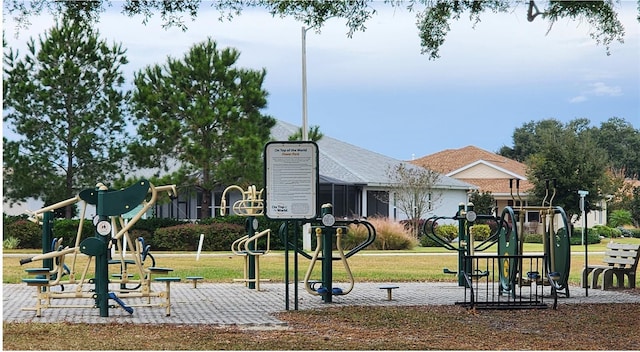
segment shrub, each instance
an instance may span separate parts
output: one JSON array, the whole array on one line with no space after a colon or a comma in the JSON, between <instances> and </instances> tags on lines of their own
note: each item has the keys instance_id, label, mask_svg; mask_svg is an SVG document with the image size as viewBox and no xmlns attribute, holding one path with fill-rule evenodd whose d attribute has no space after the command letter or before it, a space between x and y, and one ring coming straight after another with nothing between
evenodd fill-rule
<instances>
[{"instance_id":1,"label":"shrub","mask_svg":"<svg viewBox=\"0 0 640 352\"><path fill-rule=\"evenodd\" d=\"M624 229L629 233L629 237L638 238L640 238L640 228L634 228L632 229Z\"/></svg>"},{"instance_id":2,"label":"shrub","mask_svg":"<svg viewBox=\"0 0 640 352\"><path fill-rule=\"evenodd\" d=\"M403 224L384 218L371 218L367 221L372 224L376 232L376 238L373 244L368 247L368 249L387 250L401 250L414 248L417 243L412 237ZM367 228L363 225L351 224L343 241L343 248L346 250L351 249L366 240L368 233Z\"/></svg>"},{"instance_id":3,"label":"shrub","mask_svg":"<svg viewBox=\"0 0 640 352\"><path fill-rule=\"evenodd\" d=\"M627 210L613 210L609 216L608 223L609 226L614 228L619 227L626 225L633 225L633 218L631 212Z\"/></svg>"},{"instance_id":4,"label":"shrub","mask_svg":"<svg viewBox=\"0 0 640 352\"><path fill-rule=\"evenodd\" d=\"M3 238L13 237L19 240L19 248L40 249L42 248L42 231L41 226L30 221L22 219L7 223L3 223Z\"/></svg>"},{"instance_id":5,"label":"shrub","mask_svg":"<svg viewBox=\"0 0 640 352\"><path fill-rule=\"evenodd\" d=\"M601 242L601 236L596 228L587 228L587 240L588 244L597 244ZM582 228L577 227L572 230L572 235L570 239L570 245L582 245Z\"/></svg>"},{"instance_id":6,"label":"shrub","mask_svg":"<svg viewBox=\"0 0 640 352\"><path fill-rule=\"evenodd\" d=\"M3 240L3 249L17 249L20 243L20 239L13 237L9 237Z\"/></svg>"},{"instance_id":7,"label":"shrub","mask_svg":"<svg viewBox=\"0 0 640 352\"><path fill-rule=\"evenodd\" d=\"M622 234L620 230L616 231L616 229L603 225L596 225L591 228L590 227L590 232L592 231L598 235L607 238L611 238L620 237Z\"/></svg>"},{"instance_id":8,"label":"shrub","mask_svg":"<svg viewBox=\"0 0 640 352\"><path fill-rule=\"evenodd\" d=\"M458 236L458 225L454 224L447 224L437 225L436 223L435 230L435 234L447 242L450 242ZM420 238L420 242L421 246L426 247L437 247L441 245L435 241L430 237L424 234ZM430 226L427 230L431 236L433 233Z\"/></svg>"},{"instance_id":9,"label":"shrub","mask_svg":"<svg viewBox=\"0 0 640 352\"><path fill-rule=\"evenodd\" d=\"M262 231L267 229L271 229L271 239L270 248L274 250L280 250L284 248L280 234L280 226L284 223L280 220L275 220L260 216L256 216L255 218L259 221L258 231ZM228 215L226 216L220 216L213 218L202 219L197 222L200 224L211 224L220 223L235 224L246 229L246 225L247 217L235 215ZM302 247L302 239L300 235L299 242ZM290 242L294 240L289 237ZM293 227L295 226L291 225L289 226Z\"/></svg>"},{"instance_id":10,"label":"shrub","mask_svg":"<svg viewBox=\"0 0 640 352\"><path fill-rule=\"evenodd\" d=\"M491 229L489 225L485 224L478 224L470 227L470 231L472 232L474 237L474 241L479 241L477 242L483 241L489 238L491 234Z\"/></svg>"},{"instance_id":11,"label":"shrub","mask_svg":"<svg viewBox=\"0 0 640 352\"><path fill-rule=\"evenodd\" d=\"M435 230L436 234L450 242L454 239L458 237L458 225L452 224L444 224L436 227Z\"/></svg>"},{"instance_id":12,"label":"shrub","mask_svg":"<svg viewBox=\"0 0 640 352\"><path fill-rule=\"evenodd\" d=\"M524 237L524 243L543 243L543 235L541 234L525 234Z\"/></svg>"},{"instance_id":13,"label":"shrub","mask_svg":"<svg viewBox=\"0 0 640 352\"><path fill-rule=\"evenodd\" d=\"M179 220L170 218L149 218L145 219L140 219L131 227L130 234L133 239L140 237L144 237L145 243L151 245L151 248L155 248L159 247L156 245L154 235L157 229L163 228L189 223L188 221Z\"/></svg>"},{"instance_id":14,"label":"shrub","mask_svg":"<svg viewBox=\"0 0 640 352\"><path fill-rule=\"evenodd\" d=\"M71 246L75 246L75 243L80 222L81 221L77 219L73 220L67 219L55 219L53 227L53 237L58 238L63 237L63 245L73 247ZM81 241L89 237L95 236L95 228L91 220L85 219L82 223L82 228Z\"/></svg>"},{"instance_id":15,"label":"shrub","mask_svg":"<svg viewBox=\"0 0 640 352\"><path fill-rule=\"evenodd\" d=\"M155 247L153 245L151 249L179 251L192 251L196 250L199 242L200 234L204 234L203 250L208 251L229 251L231 247L232 242L246 234L245 227L236 224L214 223L206 225L190 223L157 229L154 235Z\"/></svg>"}]
</instances>

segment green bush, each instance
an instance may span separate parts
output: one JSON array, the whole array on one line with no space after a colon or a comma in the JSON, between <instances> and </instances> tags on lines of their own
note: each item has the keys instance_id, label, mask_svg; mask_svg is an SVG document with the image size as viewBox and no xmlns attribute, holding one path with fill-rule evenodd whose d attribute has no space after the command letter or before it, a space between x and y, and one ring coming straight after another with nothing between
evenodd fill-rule
<instances>
[{"instance_id":1,"label":"green bush","mask_svg":"<svg viewBox=\"0 0 640 352\"><path fill-rule=\"evenodd\" d=\"M435 229L435 233L439 236L445 239L450 242L454 239L458 237L458 225L452 224L444 224L442 225L438 225Z\"/></svg>"},{"instance_id":2,"label":"green bush","mask_svg":"<svg viewBox=\"0 0 640 352\"><path fill-rule=\"evenodd\" d=\"M594 227L595 228L587 228L587 240L588 244L597 244L601 242L601 236L598 229ZM582 228L577 227L572 230L572 236L570 240L571 245L582 245Z\"/></svg>"},{"instance_id":3,"label":"green bush","mask_svg":"<svg viewBox=\"0 0 640 352\"><path fill-rule=\"evenodd\" d=\"M53 237L58 238L63 237L62 245L74 247L80 222L78 219L73 220L65 219L55 219L53 226ZM82 223L82 228L81 241L89 237L95 237L95 228L91 220L85 219Z\"/></svg>"},{"instance_id":4,"label":"green bush","mask_svg":"<svg viewBox=\"0 0 640 352\"><path fill-rule=\"evenodd\" d=\"M144 237L145 243L151 245L152 250L153 249L158 247L155 242L154 235L157 229L169 227L187 223L189 223L188 221L180 220L169 218L149 218L145 219L139 219L132 227L130 231L130 235L133 240L139 237Z\"/></svg>"},{"instance_id":5,"label":"green bush","mask_svg":"<svg viewBox=\"0 0 640 352\"><path fill-rule=\"evenodd\" d=\"M630 228L626 228L622 230L625 237L640 238L640 228L634 228L628 229Z\"/></svg>"},{"instance_id":6,"label":"green bush","mask_svg":"<svg viewBox=\"0 0 640 352\"><path fill-rule=\"evenodd\" d=\"M17 249L20 243L20 239L13 237L9 237L3 240L3 249Z\"/></svg>"},{"instance_id":7,"label":"green bush","mask_svg":"<svg viewBox=\"0 0 640 352\"><path fill-rule=\"evenodd\" d=\"M607 238L617 238L622 236L622 232L620 229L616 228L609 227L604 225L596 225L589 229L592 230L600 236Z\"/></svg>"},{"instance_id":8,"label":"green bush","mask_svg":"<svg viewBox=\"0 0 640 352\"><path fill-rule=\"evenodd\" d=\"M271 229L271 239L270 248L274 250L280 250L284 249L284 245L282 242L280 234L280 227L284 222L280 220L273 220L262 216L255 217L258 221L258 232L263 231L267 229ZM220 223L235 224L241 226L246 229L246 222L248 218L246 217L235 215L228 215L226 216L220 216L213 218L202 219L197 222L200 224L209 224ZM302 239L299 235L300 246L302 246Z\"/></svg>"},{"instance_id":9,"label":"green bush","mask_svg":"<svg viewBox=\"0 0 640 352\"><path fill-rule=\"evenodd\" d=\"M384 218L371 218L367 220L374 226L376 233L376 238L373 244L366 249L387 250L397 250L412 249L417 245L417 241L409 234L403 224ZM368 235L368 230L364 225L350 224L347 234L343 240L343 249L348 250L353 248L366 240Z\"/></svg>"},{"instance_id":10,"label":"green bush","mask_svg":"<svg viewBox=\"0 0 640 352\"><path fill-rule=\"evenodd\" d=\"M445 224L441 225L435 225L435 234L449 243L454 239L458 237L458 225L454 224ZM420 238L420 245L424 247L437 247L441 245L435 241L430 237L426 235L422 235ZM432 235L432 228L428 227L429 234Z\"/></svg>"},{"instance_id":11,"label":"green bush","mask_svg":"<svg viewBox=\"0 0 640 352\"><path fill-rule=\"evenodd\" d=\"M474 241L480 242L485 240L489 238L491 234L491 229L489 225L485 224L477 224L470 227L470 231L472 232L474 237Z\"/></svg>"},{"instance_id":12,"label":"green bush","mask_svg":"<svg viewBox=\"0 0 640 352\"><path fill-rule=\"evenodd\" d=\"M3 238L13 237L19 239L19 248L38 249L42 249L42 231L41 226L25 219L21 219L7 223L3 223Z\"/></svg>"},{"instance_id":13,"label":"green bush","mask_svg":"<svg viewBox=\"0 0 640 352\"><path fill-rule=\"evenodd\" d=\"M232 242L246 234L245 227L236 224L214 223L206 225L190 223L157 229L154 235L154 245L151 249L161 250L184 251L192 251L196 250L199 242L200 234L204 234L203 251L229 251L231 247Z\"/></svg>"},{"instance_id":14,"label":"green bush","mask_svg":"<svg viewBox=\"0 0 640 352\"><path fill-rule=\"evenodd\" d=\"M524 237L524 243L543 243L543 235L541 234L525 234Z\"/></svg>"},{"instance_id":15,"label":"green bush","mask_svg":"<svg viewBox=\"0 0 640 352\"><path fill-rule=\"evenodd\" d=\"M631 212L627 210L615 210L610 213L608 221L608 226L613 227L611 228L620 227L626 225L633 225L633 218Z\"/></svg>"}]
</instances>

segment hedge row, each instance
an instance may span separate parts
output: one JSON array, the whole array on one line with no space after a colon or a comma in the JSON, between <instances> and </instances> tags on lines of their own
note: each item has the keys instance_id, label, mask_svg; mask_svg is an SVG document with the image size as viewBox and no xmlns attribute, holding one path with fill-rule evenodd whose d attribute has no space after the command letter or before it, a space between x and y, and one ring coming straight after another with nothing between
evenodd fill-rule
<instances>
[{"instance_id":1,"label":"hedge row","mask_svg":"<svg viewBox=\"0 0 640 352\"><path fill-rule=\"evenodd\" d=\"M238 216L227 216L207 219L194 223L172 219L164 219L156 218L139 220L132 228L131 233L134 238L141 237L156 250L185 250L192 251L197 249L200 235L204 234L203 251L229 251L232 241L246 235L246 218ZM3 240L12 238L20 241L11 241L17 248L42 249L42 231L40 226L27 220L25 216L12 217L3 216ZM377 241L369 248L376 249L412 249L417 243L402 224L384 219L373 219L369 219L377 230ZM598 225L588 230L588 240L590 244L599 243L601 238L632 237L640 238L640 229L611 228ZM56 219L53 228L53 237L64 239L63 245L74 246L80 220ZM284 248L279 232L283 222L260 217L258 229L261 231L268 228L272 230L270 248L276 250ZM367 234L363 226L351 227L343 242L345 249L352 248L363 240ZM442 224L435 228L436 234L450 242L458 236L458 226L454 224ZM480 224L473 226L474 237L478 242L485 239L494 231L490 225ZM94 235L94 226L90 220L82 220L82 240ZM581 229L577 227L572 231L571 244L582 244ZM420 236L419 243L423 246L438 246L435 242L426 236ZM525 235L525 242L542 243L542 235ZM298 238L298 246L302 246L302 239Z\"/></svg>"}]
</instances>

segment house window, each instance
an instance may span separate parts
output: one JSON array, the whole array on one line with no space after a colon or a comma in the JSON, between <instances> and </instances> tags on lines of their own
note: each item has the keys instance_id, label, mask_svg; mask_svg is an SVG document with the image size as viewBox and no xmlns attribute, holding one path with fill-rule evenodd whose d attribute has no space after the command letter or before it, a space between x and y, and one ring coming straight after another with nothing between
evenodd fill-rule
<instances>
[{"instance_id":1,"label":"house window","mask_svg":"<svg viewBox=\"0 0 640 352\"><path fill-rule=\"evenodd\" d=\"M367 217L389 217L389 208L388 201L383 201L389 197L389 196L387 191L367 191Z\"/></svg>"},{"instance_id":2,"label":"house window","mask_svg":"<svg viewBox=\"0 0 640 352\"><path fill-rule=\"evenodd\" d=\"M221 207L222 201L222 196L223 192L221 191L217 191L215 192L214 193L214 198L213 202L214 206L214 212L213 217L219 216ZM229 196L227 195L225 211L225 214L230 214L230 211Z\"/></svg>"},{"instance_id":3,"label":"house window","mask_svg":"<svg viewBox=\"0 0 640 352\"><path fill-rule=\"evenodd\" d=\"M318 200L320 204L331 203L333 206L333 216L343 218L350 218L360 214L357 204L357 195L358 197L357 187L351 185L329 184L320 184Z\"/></svg>"},{"instance_id":4,"label":"house window","mask_svg":"<svg viewBox=\"0 0 640 352\"><path fill-rule=\"evenodd\" d=\"M513 200L508 200L507 202L507 206L514 207L520 207L521 205L521 202L519 200L515 201L515 206ZM524 202L522 202L523 206L525 206L527 205L526 201Z\"/></svg>"},{"instance_id":5,"label":"house window","mask_svg":"<svg viewBox=\"0 0 640 352\"><path fill-rule=\"evenodd\" d=\"M197 194L196 212L195 217L197 219L201 219L202 217L202 207L203 193L200 191L198 191ZM211 205L208 206L208 210L207 212L210 217L211 215Z\"/></svg>"}]
</instances>

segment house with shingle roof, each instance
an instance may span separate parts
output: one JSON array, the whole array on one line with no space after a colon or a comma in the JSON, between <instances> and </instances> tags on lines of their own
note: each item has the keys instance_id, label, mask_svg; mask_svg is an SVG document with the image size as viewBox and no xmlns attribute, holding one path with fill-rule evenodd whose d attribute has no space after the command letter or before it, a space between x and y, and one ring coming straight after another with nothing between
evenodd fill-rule
<instances>
[{"instance_id":1,"label":"house with shingle roof","mask_svg":"<svg viewBox=\"0 0 640 352\"><path fill-rule=\"evenodd\" d=\"M403 164L411 168L418 167L412 164L379 154L325 135L317 142L319 157L318 163L319 173L319 185L318 204L332 203L334 216L341 218L357 218L377 216L403 221L407 216L394 207L394 195L389 191L391 182L387 171L399 164ZM442 174L434 188L440 192L439 201L434 204L430 214L454 213L459 203L467 201L467 193L478 187ZM163 205L161 209L156 209L156 215L163 217L177 217L183 219L196 219L199 215L201 197L192 195L196 190L192 192L183 192L179 192L178 199L170 205ZM295 125L276 119L276 124L271 130L272 141L286 141L300 129ZM213 206L210 216L215 217L219 212L224 187L213 192ZM227 208L240 198L239 192L231 192L226 195ZM233 213L233 209L227 209L227 214Z\"/></svg>"},{"instance_id":2,"label":"house with shingle roof","mask_svg":"<svg viewBox=\"0 0 640 352\"><path fill-rule=\"evenodd\" d=\"M505 206L519 207L522 201L524 207L530 205L534 206L539 204L529 204L528 197L529 193L533 188L533 184L526 179L526 165L516 161L474 146L468 146L458 149L448 149L410 161L412 164L427 168L445 175L476 186L479 192L490 192L496 201L495 207L496 215L500 213ZM606 202L602 202L600 210L590 212L587 217L590 226L597 224L606 224L607 214ZM539 232L540 216L538 211L527 211L525 221L530 232ZM574 219L570 219L578 226Z\"/></svg>"},{"instance_id":3,"label":"house with shingle roof","mask_svg":"<svg viewBox=\"0 0 640 352\"><path fill-rule=\"evenodd\" d=\"M478 187L478 192L490 192L496 201L495 207L498 213L506 206L520 206L520 199L526 207L529 191L534 187L526 178L526 165L519 162L474 146L468 146L458 149L449 149L422 157L411 161L412 164L424 167ZM527 213L526 222L530 222L532 227L537 225L540 221L538 212Z\"/></svg>"},{"instance_id":4,"label":"house with shingle roof","mask_svg":"<svg viewBox=\"0 0 640 352\"><path fill-rule=\"evenodd\" d=\"M419 167L324 135L317 143L319 156L319 185L318 204L332 203L334 216L342 218L355 218L379 216L397 220L403 220L408 217L395 207L394 195L389 191L393 181L389 178L388 170L402 164L409 168ZM459 203L466 203L468 192L478 187L461 180L441 174L434 188L439 194L428 216L455 213ZM195 189L178 189L178 197L168 204L157 204L153 212L155 216L194 220L200 218L201 200L201 190ZM286 141L299 130L299 127L276 119L276 124L271 131L272 141ZM221 187L212 193L213 204L209 212L213 218L219 214L225 187ZM230 206L242 196L237 192L228 192L226 196L227 214L234 213ZM130 177L151 177L157 170L140 170L130 173Z\"/></svg>"},{"instance_id":5,"label":"house with shingle roof","mask_svg":"<svg viewBox=\"0 0 640 352\"><path fill-rule=\"evenodd\" d=\"M332 203L335 216L351 218L356 217L382 216L397 220L407 219L407 215L399 213L394 204L393 194L389 194L389 188L393 181L389 177L388 170L402 164L412 169L415 165L376 153L325 135L318 141L320 185L319 198L320 204ZM468 183L442 174L434 188L441 192L440 201L433 205L432 214L454 213L460 202L467 202L467 192L478 188ZM289 136L298 131L299 127L279 120L270 132L274 140L288 140Z\"/></svg>"}]
</instances>

